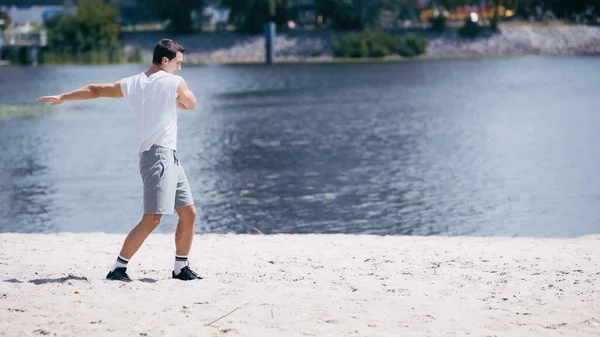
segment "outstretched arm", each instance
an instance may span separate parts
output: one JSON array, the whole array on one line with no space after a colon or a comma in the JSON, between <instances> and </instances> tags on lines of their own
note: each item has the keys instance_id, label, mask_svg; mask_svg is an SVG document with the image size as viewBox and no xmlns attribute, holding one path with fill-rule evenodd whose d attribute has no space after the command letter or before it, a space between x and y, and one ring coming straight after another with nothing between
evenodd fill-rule
<instances>
[{"instance_id":1,"label":"outstretched arm","mask_svg":"<svg viewBox=\"0 0 600 337\"><path fill-rule=\"evenodd\" d=\"M115 98L122 98L123 94L121 90L121 84L119 80L118 82L107 84L91 84L76 90L59 95L49 96L45 96L38 98L39 102L51 103L51 105L57 105L62 103L67 100L88 100L102 97Z\"/></svg>"},{"instance_id":2,"label":"outstretched arm","mask_svg":"<svg viewBox=\"0 0 600 337\"><path fill-rule=\"evenodd\" d=\"M196 106L196 99L193 93L189 89L184 79L182 79L177 89L177 105L180 109L187 110L193 110Z\"/></svg>"}]
</instances>

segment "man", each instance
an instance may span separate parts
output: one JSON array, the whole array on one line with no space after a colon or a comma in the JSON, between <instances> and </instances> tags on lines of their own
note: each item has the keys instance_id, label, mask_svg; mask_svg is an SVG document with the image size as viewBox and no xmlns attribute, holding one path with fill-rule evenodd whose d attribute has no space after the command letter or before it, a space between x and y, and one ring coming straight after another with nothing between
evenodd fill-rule
<instances>
[{"instance_id":1,"label":"man","mask_svg":"<svg viewBox=\"0 0 600 337\"><path fill-rule=\"evenodd\" d=\"M187 259L193 241L196 212L188 180L177 156L177 109L192 110L196 105L196 98L188 88L185 80L174 74L180 70L185 49L175 41L165 39L158 42L154 48L152 65L146 72L134 75L110 84L91 84L77 90L60 95L40 97L38 101L57 105L70 100L87 100L101 97L118 98L125 97L138 123L141 139L139 153L139 166L143 184L143 203L144 213L140 222L127 236L116 262L106 278L112 280L131 281L126 272L128 262L137 251L151 232L158 226L163 214L172 214L176 209L179 219L175 235L176 254L172 278L183 280L202 279L189 266Z\"/></svg>"}]
</instances>

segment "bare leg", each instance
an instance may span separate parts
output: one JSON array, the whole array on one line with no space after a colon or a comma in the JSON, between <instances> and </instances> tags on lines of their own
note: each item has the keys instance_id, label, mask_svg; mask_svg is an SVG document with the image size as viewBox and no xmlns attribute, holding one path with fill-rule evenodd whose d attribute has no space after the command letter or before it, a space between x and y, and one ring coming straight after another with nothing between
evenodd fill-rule
<instances>
[{"instance_id":1,"label":"bare leg","mask_svg":"<svg viewBox=\"0 0 600 337\"><path fill-rule=\"evenodd\" d=\"M160 222L162 215L160 214L144 214L140 222L128 235L124 243L120 253L121 256L127 259L131 259L131 257L135 254L152 231L157 227Z\"/></svg>"},{"instance_id":2,"label":"bare leg","mask_svg":"<svg viewBox=\"0 0 600 337\"><path fill-rule=\"evenodd\" d=\"M196 210L194 205L184 207L176 209L179 219L175 235L176 255L181 256L188 256L192 243L195 232L194 231L194 226L196 215Z\"/></svg>"}]
</instances>

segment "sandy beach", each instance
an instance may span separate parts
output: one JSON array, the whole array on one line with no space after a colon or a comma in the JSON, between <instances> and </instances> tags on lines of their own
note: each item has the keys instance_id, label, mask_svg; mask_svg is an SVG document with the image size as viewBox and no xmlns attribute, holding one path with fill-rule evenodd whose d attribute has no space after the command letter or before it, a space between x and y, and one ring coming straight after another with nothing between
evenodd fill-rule
<instances>
[{"instance_id":1,"label":"sandy beach","mask_svg":"<svg viewBox=\"0 0 600 337\"><path fill-rule=\"evenodd\" d=\"M134 282L126 283L103 280L114 261L125 235L110 234L0 234L0 336L373 336L600 336L600 236L561 239L446 237L387 237L354 235L197 235L190 258L192 266L206 279L188 282L170 279L174 247L172 235L153 234L130 263L128 271Z\"/></svg>"}]
</instances>

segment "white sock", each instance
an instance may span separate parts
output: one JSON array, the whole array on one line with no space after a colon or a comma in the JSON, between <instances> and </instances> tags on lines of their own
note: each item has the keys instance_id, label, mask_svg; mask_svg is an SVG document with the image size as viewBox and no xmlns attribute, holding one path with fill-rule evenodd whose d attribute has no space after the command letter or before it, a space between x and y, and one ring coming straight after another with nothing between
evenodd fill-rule
<instances>
[{"instance_id":1,"label":"white sock","mask_svg":"<svg viewBox=\"0 0 600 337\"><path fill-rule=\"evenodd\" d=\"M188 257L186 256L182 256L176 255L175 259L174 270L175 275L178 275L181 271L181 269L187 266L188 266Z\"/></svg>"},{"instance_id":2,"label":"white sock","mask_svg":"<svg viewBox=\"0 0 600 337\"><path fill-rule=\"evenodd\" d=\"M119 255L113 267L112 271L113 271L118 268L124 267L127 268L127 266L129 259L127 259Z\"/></svg>"}]
</instances>

